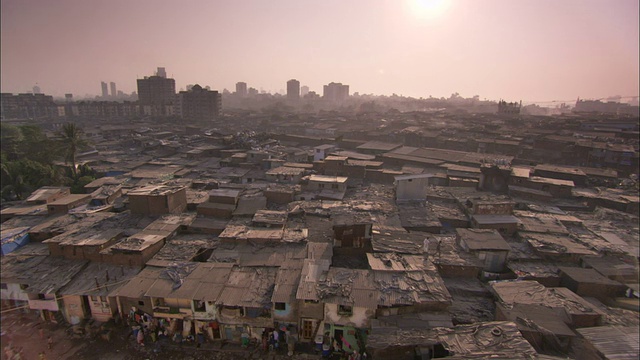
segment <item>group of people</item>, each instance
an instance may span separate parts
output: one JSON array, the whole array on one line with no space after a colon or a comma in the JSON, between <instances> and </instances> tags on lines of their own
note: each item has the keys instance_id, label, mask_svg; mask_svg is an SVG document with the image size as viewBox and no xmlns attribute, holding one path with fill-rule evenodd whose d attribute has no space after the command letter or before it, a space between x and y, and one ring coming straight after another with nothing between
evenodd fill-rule
<instances>
[{"instance_id":1,"label":"group of people","mask_svg":"<svg viewBox=\"0 0 640 360\"><path fill-rule=\"evenodd\" d=\"M286 345L288 355L293 355L295 347L296 341L296 337L291 333L290 329L286 328L279 329L275 328L268 328L263 331L261 338L262 340L262 350L265 351L272 350L279 351L279 349Z\"/></svg>"},{"instance_id":2,"label":"group of people","mask_svg":"<svg viewBox=\"0 0 640 360\"><path fill-rule=\"evenodd\" d=\"M323 351L323 358L346 360L364 360L368 358L366 352L361 352L356 349L348 342L346 338L340 335L331 338L328 332L326 332L323 337L323 343L322 347ZM362 345L360 342L358 338L358 345L361 349Z\"/></svg>"}]
</instances>

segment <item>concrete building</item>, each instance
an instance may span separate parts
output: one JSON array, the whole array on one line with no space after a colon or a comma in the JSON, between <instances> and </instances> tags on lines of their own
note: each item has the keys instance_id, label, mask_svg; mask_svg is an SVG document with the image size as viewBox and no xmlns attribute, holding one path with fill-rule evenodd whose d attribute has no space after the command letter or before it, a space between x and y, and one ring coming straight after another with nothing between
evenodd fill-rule
<instances>
[{"instance_id":1,"label":"concrete building","mask_svg":"<svg viewBox=\"0 0 640 360\"><path fill-rule=\"evenodd\" d=\"M128 192L130 210L133 214L156 215L171 213L180 213L186 209L186 191L185 187L157 185L151 185L133 190Z\"/></svg>"},{"instance_id":2,"label":"concrete building","mask_svg":"<svg viewBox=\"0 0 640 360\"><path fill-rule=\"evenodd\" d=\"M419 174L415 175L404 175L395 177L396 201L409 200L425 201L426 197L426 190L430 184L430 179L434 176L431 174Z\"/></svg>"},{"instance_id":3,"label":"concrete building","mask_svg":"<svg viewBox=\"0 0 640 360\"><path fill-rule=\"evenodd\" d=\"M51 118L58 118L58 107L53 100L53 97L42 94L25 93L16 95L9 93L2 93L0 96L0 116L3 120L14 119L28 119Z\"/></svg>"},{"instance_id":4,"label":"concrete building","mask_svg":"<svg viewBox=\"0 0 640 360\"><path fill-rule=\"evenodd\" d=\"M115 82L110 82L110 88L111 96L114 97L117 95L116 86Z\"/></svg>"},{"instance_id":5,"label":"concrete building","mask_svg":"<svg viewBox=\"0 0 640 360\"><path fill-rule=\"evenodd\" d=\"M108 97L108 90L107 83L105 82L101 82L101 91L102 97Z\"/></svg>"},{"instance_id":6,"label":"concrete building","mask_svg":"<svg viewBox=\"0 0 640 360\"><path fill-rule=\"evenodd\" d=\"M161 78L165 78L167 77L165 68L163 67L158 67L156 72L156 76L163 77Z\"/></svg>"},{"instance_id":7,"label":"concrete building","mask_svg":"<svg viewBox=\"0 0 640 360\"><path fill-rule=\"evenodd\" d=\"M247 92L247 83L245 82L237 82L236 85L236 94L241 97L246 97L248 93Z\"/></svg>"},{"instance_id":8,"label":"concrete building","mask_svg":"<svg viewBox=\"0 0 640 360\"><path fill-rule=\"evenodd\" d=\"M160 76L152 76L141 79L137 79L137 84L139 104L143 107L148 107L150 114L148 115L167 115L171 112L168 107L174 105L176 97L175 82L176 80Z\"/></svg>"},{"instance_id":9,"label":"concrete building","mask_svg":"<svg viewBox=\"0 0 640 360\"><path fill-rule=\"evenodd\" d=\"M341 83L337 83L331 82L330 84L324 85L323 90L323 98L329 101L334 102L341 102L345 100L349 97L349 85L344 85Z\"/></svg>"},{"instance_id":10,"label":"concrete building","mask_svg":"<svg viewBox=\"0 0 640 360\"><path fill-rule=\"evenodd\" d=\"M504 270L507 257L511 249L509 245L497 231L492 229L488 230L468 229L458 228L456 231L456 239L458 244L462 249L475 255L482 261L484 261L484 265L483 270L491 272L500 272Z\"/></svg>"},{"instance_id":11,"label":"concrete building","mask_svg":"<svg viewBox=\"0 0 640 360\"><path fill-rule=\"evenodd\" d=\"M192 120L212 120L221 116L222 104L222 95L217 91L207 90L196 84L188 91L181 91L178 95L178 112L182 118Z\"/></svg>"},{"instance_id":12,"label":"concrete building","mask_svg":"<svg viewBox=\"0 0 640 360\"><path fill-rule=\"evenodd\" d=\"M300 97L300 83L299 81L295 79L290 79L292 80L287 81L287 98L290 100L298 100Z\"/></svg>"}]
</instances>

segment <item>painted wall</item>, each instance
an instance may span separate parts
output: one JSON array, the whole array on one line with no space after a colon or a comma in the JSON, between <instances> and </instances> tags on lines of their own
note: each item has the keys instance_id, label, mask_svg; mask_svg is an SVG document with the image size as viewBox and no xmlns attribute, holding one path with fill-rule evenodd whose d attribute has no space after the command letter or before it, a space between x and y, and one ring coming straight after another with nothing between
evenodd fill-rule
<instances>
[{"instance_id":1,"label":"painted wall","mask_svg":"<svg viewBox=\"0 0 640 360\"><path fill-rule=\"evenodd\" d=\"M6 289L0 289L0 298L4 300L16 300L27 301L29 298L27 294L20 288L20 284L16 284L6 283Z\"/></svg>"},{"instance_id":2,"label":"painted wall","mask_svg":"<svg viewBox=\"0 0 640 360\"><path fill-rule=\"evenodd\" d=\"M46 294L44 299L38 299L36 295L30 293L28 302L29 304L29 308L33 310L40 310L59 311L59 307L56 298L55 294Z\"/></svg>"},{"instance_id":3,"label":"painted wall","mask_svg":"<svg viewBox=\"0 0 640 360\"><path fill-rule=\"evenodd\" d=\"M202 320L215 320L217 319L216 312L216 307L215 302L209 301L205 301L205 310L204 312L198 311L197 312L195 307L192 302L192 309L194 313L194 318Z\"/></svg>"},{"instance_id":4,"label":"painted wall","mask_svg":"<svg viewBox=\"0 0 640 360\"><path fill-rule=\"evenodd\" d=\"M424 177L423 178L419 178L399 180L396 183L396 200L426 200L426 191L430 178Z\"/></svg>"},{"instance_id":5,"label":"painted wall","mask_svg":"<svg viewBox=\"0 0 640 360\"><path fill-rule=\"evenodd\" d=\"M63 298L65 318L71 325L75 325L79 323L84 319L85 315L85 311L83 303L81 296L67 296Z\"/></svg>"},{"instance_id":6,"label":"painted wall","mask_svg":"<svg viewBox=\"0 0 640 360\"><path fill-rule=\"evenodd\" d=\"M109 320L112 316L113 312L112 306L109 301L108 297L94 297L95 301L90 297L88 297L91 316L94 319L101 322L105 322Z\"/></svg>"},{"instance_id":7,"label":"painted wall","mask_svg":"<svg viewBox=\"0 0 640 360\"><path fill-rule=\"evenodd\" d=\"M322 319L324 318L324 303L320 302L306 302L303 300L298 300L298 307L299 317L303 318Z\"/></svg>"},{"instance_id":8,"label":"painted wall","mask_svg":"<svg viewBox=\"0 0 640 360\"><path fill-rule=\"evenodd\" d=\"M285 310L276 310L274 303L273 312L274 320L279 321L283 321L296 323L298 318L297 304L293 304L285 303Z\"/></svg>"},{"instance_id":9,"label":"painted wall","mask_svg":"<svg viewBox=\"0 0 640 360\"><path fill-rule=\"evenodd\" d=\"M360 307L353 307L352 315L346 315L338 314L338 304L326 304L325 306L325 313L324 322L331 324L345 326L352 326L360 328L368 328L370 325L370 321L375 315L375 309L368 309Z\"/></svg>"}]
</instances>

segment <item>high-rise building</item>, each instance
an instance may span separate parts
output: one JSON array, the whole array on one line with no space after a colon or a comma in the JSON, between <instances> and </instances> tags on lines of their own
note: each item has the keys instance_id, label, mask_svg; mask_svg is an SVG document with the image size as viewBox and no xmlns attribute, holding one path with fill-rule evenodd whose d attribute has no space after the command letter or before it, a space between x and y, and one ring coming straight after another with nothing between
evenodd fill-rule
<instances>
[{"instance_id":1,"label":"high-rise building","mask_svg":"<svg viewBox=\"0 0 640 360\"><path fill-rule=\"evenodd\" d=\"M300 96L303 97L309 93L309 87L307 86L302 86L300 89Z\"/></svg>"},{"instance_id":2,"label":"high-rise building","mask_svg":"<svg viewBox=\"0 0 640 360\"><path fill-rule=\"evenodd\" d=\"M73 94L71 93L66 93L65 95L65 99L67 103L72 102L73 102Z\"/></svg>"},{"instance_id":3,"label":"high-rise building","mask_svg":"<svg viewBox=\"0 0 640 360\"><path fill-rule=\"evenodd\" d=\"M167 77L165 68L163 67L158 67L157 69L156 76L163 77L161 78L165 78Z\"/></svg>"},{"instance_id":4,"label":"high-rise building","mask_svg":"<svg viewBox=\"0 0 640 360\"><path fill-rule=\"evenodd\" d=\"M196 84L187 91L180 91L178 95L178 101L179 113L182 118L190 120L213 120L217 118L221 115L222 107L222 96L218 91L214 91L202 88L200 85Z\"/></svg>"},{"instance_id":5,"label":"high-rise building","mask_svg":"<svg viewBox=\"0 0 640 360\"><path fill-rule=\"evenodd\" d=\"M287 98L291 99L292 100L296 100L300 98L300 83L299 81L295 79L290 79L292 80L287 81Z\"/></svg>"},{"instance_id":6,"label":"high-rise building","mask_svg":"<svg viewBox=\"0 0 640 360\"><path fill-rule=\"evenodd\" d=\"M349 85L344 85L340 83L335 83L333 82L327 85L324 85L323 90L323 98L332 102L341 102L347 99L349 95Z\"/></svg>"},{"instance_id":7,"label":"high-rise building","mask_svg":"<svg viewBox=\"0 0 640 360\"><path fill-rule=\"evenodd\" d=\"M111 96L114 97L117 95L116 89L116 85L115 82L110 82L110 88Z\"/></svg>"},{"instance_id":8,"label":"high-rise building","mask_svg":"<svg viewBox=\"0 0 640 360\"><path fill-rule=\"evenodd\" d=\"M106 82L101 82L102 97L108 97L108 87Z\"/></svg>"},{"instance_id":9,"label":"high-rise building","mask_svg":"<svg viewBox=\"0 0 640 360\"><path fill-rule=\"evenodd\" d=\"M149 107L147 113L161 115L168 115L172 112L167 108L174 105L176 96L175 83L174 79L154 75L154 76L145 77L142 79L137 79L137 90L139 104L144 107Z\"/></svg>"},{"instance_id":10,"label":"high-rise building","mask_svg":"<svg viewBox=\"0 0 640 360\"><path fill-rule=\"evenodd\" d=\"M245 82L237 82L236 85L236 94L241 97L246 97L247 95L247 83Z\"/></svg>"}]
</instances>

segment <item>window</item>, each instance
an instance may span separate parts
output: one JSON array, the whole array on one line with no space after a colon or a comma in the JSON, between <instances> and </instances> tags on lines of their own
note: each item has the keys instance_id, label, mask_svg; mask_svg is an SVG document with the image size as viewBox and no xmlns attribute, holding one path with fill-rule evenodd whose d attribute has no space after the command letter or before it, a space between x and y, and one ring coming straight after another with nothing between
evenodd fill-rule
<instances>
[{"instance_id":1,"label":"window","mask_svg":"<svg viewBox=\"0 0 640 360\"><path fill-rule=\"evenodd\" d=\"M360 237L354 237L353 240L353 247L356 248L360 248L364 247L364 238Z\"/></svg>"},{"instance_id":2,"label":"window","mask_svg":"<svg viewBox=\"0 0 640 360\"><path fill-rule=\"evenodd\" d=\"M0 289L6 290L8 289L7 284L3 283L0 284Z\"/></svg>"},{"instance_id":3,"label":"window","mask_svg":"<svg viewBox=\"0 0 640 360\"><path fill-rule=\"evenodd\" d=\"M45 296L46 295L41 293L37 295L37 296L39 300L43 300L46 299Z\"/></svg>"},{"instance_id":4,"label":"window","mask_svg":"<svg viewBox=\"0 0 640 360\"><path fill-rule=\"evenodd\" d=\"M90 296L90 300L93 302L97 302L98 301L98 297L96 296Z\"/></svg>"},{"instance_id":5,"label":"window","mask_svg":"<svg viewBox=\"0 0 640 360\"><path fill-rule=\"evenodd\" d=\"M193 304L195 311L200 312L205 312L206 310L206 306L204 301L194 300L193 299Z\"/></svg>"},{"instance_id":6,"label":"window","mask_svg":"<svg viewBox=\"0 0 640 360\"><path fill-rule=\"evenodd\" d=\"M141 306L145 306L145 305L144 301L138 301L138 305Z\"/></svg>"},{"instance_id":7,"label":"window","mask_svg":"<svg viewBox=\"0 0 640 360\"><path fill-rule=\"evenodd\" d=\"M338 308L338 314L343 315L352 315L353 309L352 311L352 306L344 305L339 305Z\"/></svg>"},{"instance_id":8,"label":"window","mask_svg":"<svg viewBox=\"0 0 640 360\"><path fill-rule=\"evenodd\" d=\"M279 310L283 311L286 310L286 304L281 302L276 302L275 305L275 310Z\"/></svg>"}]
</instances>

